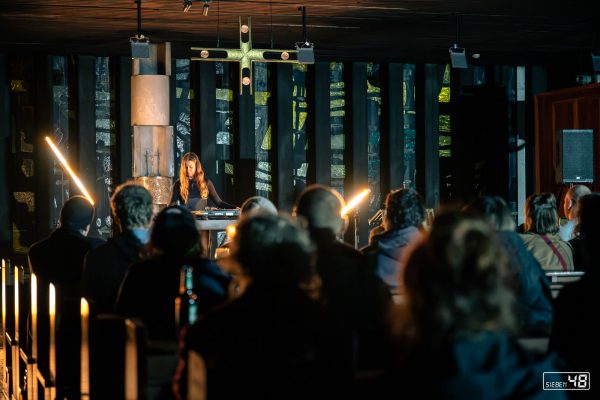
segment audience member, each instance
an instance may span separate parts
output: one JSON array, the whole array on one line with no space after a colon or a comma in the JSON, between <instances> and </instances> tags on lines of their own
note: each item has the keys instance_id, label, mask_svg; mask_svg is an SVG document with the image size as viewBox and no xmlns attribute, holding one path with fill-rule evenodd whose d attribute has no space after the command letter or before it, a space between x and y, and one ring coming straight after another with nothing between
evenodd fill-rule
<instances>
[{"instance_id":1,"label":"audience member","mask_svg":"<svg viewBox=\"0 0 600 400\"><path fill-rule=\"evenodd\" d=\"M314 249L306 232L285 218L267 214L255 214L241 220L232 243L232 256L239 264L241 271L249 276L250 284L242 296L200 320L188 330L183 358L189 361L188 375L182 361L175 390L188 398L230 399L243 398L280 399L300 399L313 398L328 387L335 387L338 393L348 386L346 382L339 382L337 371L346 369L340 360L347 359L336 350L339 346L326 316L318 303L310 298L303 288L310 286L316 275L312 261ZM181 378L189 376L187 389Z\"/></svg>"},{"instance_id":2,"label":"audience member","mask_svg":"<svg viewBox=\"0 0 600 400\"><path fill-rule=\"evenodd\" d=\"M406 397L441 398L469 398L486 399L531 398L537 396L564 398L564 393L547 393L542 390L542 372L562 370L555 356L536 356L526 353L511 336L515 327L516 317L513 312L514 297L511 288L507 286L507 270L506 256L489 225L482 220L457 213L439 215L433 224L429 239L418 246L410 256L404 275L406 299L402 312L398 313L399 370L392 375L388 385L401 389ZM385 385L378 385L373 390L384 390Z\"/></svg>"},{"instance_id":3,"label":"audience member","mask_svg":"<svg viewBox=\"0 0 600 400\"><path fill-rule=\"evenodd\" d=\"M311 238L317 247L317 270L322 280L322 302L332 313L334 319L346 333L350 344L355 341L354 335L358 334L357 361L357 368L381 366L386 352L384 342L389 309L391 305L391 298L385 286L375 273L374 267L368 265L365 256L351 246L338 239L344 232L347 226L345 218L341 214L345 202L339 193L333 189L322 185L310 185L300 196L295 208L296 216L306 219Z\"/></svg>"},{"instance_id":4,"label":"audience member","mask_svg":"<svg viewBox=\"0 0 600 400\"><path fill-rule=\"evenodd\" d=\"M190 211L181 206L172 206L164 209L157 215L151 232L148 258L131 265L122 283L115 305L115 311L120 315L139 318L145 325L150 339L175 340L178 336L175 320L175 300L179 293L181 269L186 264L194 267L196 292L200 300L199 314L203 314L212 307L225 300L229 278L211 261L200 258L199 232L196 228L195 219Z\"/></svg>"},{"instance_id":5,"label":"audience member","mask_svg":"<svg viewBox=\"0 0 600 400\"><path fill-rule=\"evenodd\" d=\"M46 238L32 245L28 253L30 272L36 274L38 289L38 327L37 332L38 354L38 367L44 374L48 373L49 363L48 354L49 350L48 285L52 282L56 288L57 309L61 310L57 322L56 350L57 354L56 369L56 386L58 398L79 398L79 343L71 338L79 334L79 310L83 264L85 255L91 249L102 243L102 240L87 237L94 214L94 207L84 196L73 196L64 203L59 216L59 227Z\"/></svg>"},{"instance_id":6,"label":"audience member","mask_svg":"<svg viewBox=\"0 0 600 400\"><path fill-rule=\"evenodd\" d=\"M575 237L575 227L577 223L576 217L577 213L577 204L580 198L592 192L587 186L581 185L575 185L568 190L564 198L563 207L564 214L567 219L567 222L559 228L559 235L563 241L569 241Z\"/></svg>"},{"instance_id":7,"label":"audience member","mask_svg":"<svg viewBox=\"0 0 600 400\"><path fill-rule=\"evenodd\" d=\"M592 263L581 279L575 283L567 284L561 291L555 303L555 313L554 324L550 344L550 348L556 351L570 363L572 371L588 371L593 376L598 366L598 360L597 355L600 351L594 312L600 286L600 192L581 197L578 208L578 230L590 259Z\"/></svg>"},{"instance_id":8,"label":"audience member","mask_svg":"<svg viewBox=\"0 0 600 400\"><path fill-rule=\"evenodd\" d=\"M527 249L521 238L515 231L515 222L503 198L488 196L477 199L468 207L469 211L481 213L496 231L498 239L506 251L508 258L509 273L514 277L515 288L517 296L518 318L522 333L532 335L548 335L552 324L552 309L550 284L539 263Z\"/></svg>"},{"instance_id":9,"label":"audience member","mask_svg":"<svg viewBox=\"0 0 600 400\"><path fill-rule=\"evenodd\" d=\"M545 271L572 271L574 268L572 247L569 243L562 240L558 234L559 229L557 209L555 196L550 193L543 193L541 194L535 194L528 197L525 206L525 233L521 235L526 246L532 253Z\"/></svg>"},{"instance_id":10,"label":"audience member","mask_svg":"<svg viewBox=\"0 0 600 400\"><path fill-rule=\"evenodd\" d=\"M140 260L140 253L143 247L148 241L148 229L152 215L152 196L144 187L136 184L126 183L116 189L111 199L111 209L115 228L113 236L108 242L88 252L84 262L82 291L84 296L95 304L97 313L107 313L112 312L121 283L130 265Z\"/></svg>"},{"instance_id":11,"label":"audience member","mask_svg":"<svg viewBox=\"0 0 600 400\"><path fill-rule=\"evenodd\" d=\"M399 276L403 273L404 265L404 257L407 250L423 236L420 229L425 218L425 209L422 197L415 191L411 189L398 189L390 192L387 196L385 202L385 213L383 221L385 231L374 238L374 244L366 247L363 251L369 257L376 257L376 274L387 284L390 289L399 289Z\"/></svg>"},{"instance_id":12,"label":"audience member","mask_svg":"<svg viewBox=\"0 0 600 400\"><path fill-rule=\"evenodd\" d=\"M50 236L32 245L28 253L28 259L31 273L36 273L38 284L46 286L50 283L54 283L60 296L80 297L83 262L85 254L91 249L101 244L102 240L87 237L94 214L94 207L84 196L73 196L65 202L61 210L59 218L59 227L50 234Z\"/></svg>"},{"instance_id":13,"label":"audience member","mask_svg":"<svg viewBox=\"0 0 600 400\"><path fill-rule=\"evenodd\" d=\"M241 207L240 214L241 217L251 212L259 211L268 213L273 214L277 214L277 209L273 203L268 199L264 197L260 196L254 196L245 200Z\"/></svg>"}]
</instances>

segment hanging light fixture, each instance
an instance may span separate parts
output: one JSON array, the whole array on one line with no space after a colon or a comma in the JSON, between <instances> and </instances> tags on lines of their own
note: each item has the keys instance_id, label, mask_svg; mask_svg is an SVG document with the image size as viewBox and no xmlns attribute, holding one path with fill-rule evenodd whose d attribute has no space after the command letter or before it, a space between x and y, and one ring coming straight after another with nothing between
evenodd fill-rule
<instances>
[{"instance_id":1,"label":"hanging light fixture","mask_svg":"<svg viewBox=\"0 0 600 400\"><path fill-rule=\"evenodd\" d=\"M460 15L456 13L456 41L449 49L451 64L453 68L468 68L465 48L458 46L459 41Z\"/></svg>"}]
</instances>

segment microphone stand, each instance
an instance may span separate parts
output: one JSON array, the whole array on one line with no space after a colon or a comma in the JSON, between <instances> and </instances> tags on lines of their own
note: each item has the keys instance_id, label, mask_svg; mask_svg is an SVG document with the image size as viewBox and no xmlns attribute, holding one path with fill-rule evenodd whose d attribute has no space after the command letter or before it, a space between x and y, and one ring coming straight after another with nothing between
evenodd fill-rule
<instances>
[{"instance_id":1,"label":"microphone stand","mask_svg":"<svg viewBox=\"0 0 600 400\"><path fill-rule=\"evenodd\" d=\"M359 227L359 223L360 219L359 214L358 207L353 210L352 215L353 213L354 229L354 245L355 249L359 249L359 240L360 236Z\"/></svg>"}]
</instances>

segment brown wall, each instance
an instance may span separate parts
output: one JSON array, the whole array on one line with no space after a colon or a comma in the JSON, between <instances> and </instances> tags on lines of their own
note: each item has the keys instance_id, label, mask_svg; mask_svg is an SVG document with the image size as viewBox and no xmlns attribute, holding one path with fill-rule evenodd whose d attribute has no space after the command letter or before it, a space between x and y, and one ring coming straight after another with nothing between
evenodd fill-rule
<instances>
[{"instance_id":1,"label":"brown wall","mask_svg":"<svg viewBox=\"0 0 600 400\"><path fill-rule=\"evenodd\" d=\"M600 84L588 85L551 92L542 93L535 96L535 127L536 149L536 192L553 192L562 204L562 197L566 191L567 185L556 184L555 177L555 164L557 148L556 144L558 132L562 129L594 129L594 137L595 181L592 188L595 191L600 191L600 170L599 166L600 156ZM563 208L559 206L559 210Z\"/></svg>"}]
</instances>

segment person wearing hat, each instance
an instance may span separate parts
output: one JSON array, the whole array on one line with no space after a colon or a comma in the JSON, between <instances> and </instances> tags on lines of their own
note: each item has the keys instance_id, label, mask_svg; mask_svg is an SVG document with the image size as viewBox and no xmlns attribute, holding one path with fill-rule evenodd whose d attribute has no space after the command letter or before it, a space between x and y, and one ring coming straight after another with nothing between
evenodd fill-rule
<instances>
[{"instance_id":1,"label":"person wearing hat","mask_svg":"<svg viewBox=\"0 0 600 400\"><path fill-rule=\"evenodd\" d=\"M56 382L57 398L73 398L78 397L79 341L68 340L78 333L82 274L84 257L88 251L105 241L87 237L94 215L94 206L84 196L74 196L67 200L60 211L59 226L46 238L32 245L28 253L29 272L36 274L37 280L38 318L37 328L38 366L41 371L47 371L49 366L49 349L48 288L50 283L55 284L57 307L61 311L57 321L56 347L57 351L56 363L57 375Z\"/></svg>"},{"instance_id":2,"label":"person wearing hat","mask_svg":"<svg viewBox=\"0 0 600 400\"><path fill-rule=\"evenodd\" d=\"M46 238L32 245L28 253L28 261L31 273L35 273L38 280L38 285L54 283L59 293L68 296L79 297L84 256L88 251L104 242L102 239L87 238L94 215L94 207L84 196L73 196L65 202L61 210L59 218L59 227Z\"/></svg>"}]
</instances>

